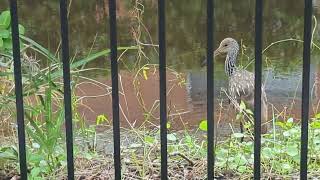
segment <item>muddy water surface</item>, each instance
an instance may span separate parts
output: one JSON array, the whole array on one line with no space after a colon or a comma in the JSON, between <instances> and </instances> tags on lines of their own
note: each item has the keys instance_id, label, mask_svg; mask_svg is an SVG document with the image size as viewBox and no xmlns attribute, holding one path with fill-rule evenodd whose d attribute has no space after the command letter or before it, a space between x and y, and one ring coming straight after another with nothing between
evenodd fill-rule
<instances>
[{"instance_id":1,"label":"muddy water surface","mask_svg":"<svg viewBox=\"0 0 320 180\"><path fill-rule=\"evenodd\" d=\"M206 35L206 0L195 1L189 0L168 2L166 15L167 19L167 54L168 66L176 72L168 71L168 106L169 120L175 129L183 129L184 125L190 127L196 127L200 121L206 117L206 72L200 65L205 57ZM299 119L300 113L301 79L302 65L302 43L286 41L274 45L266 50L264 54L264 77L270 108L274 106L274 112L292 114ZM159 125L158 78L158 71L152 67L147 72L147 78L141 74L136 77L132 67L137 63L137 51L128 51L125 55L120 57L121 125L126 126L130 124L137 126L146 123L151 126ZM70 19L70 46L72 55L80 58L109 47L107 8L107 0L101 0L89 1L83 0L72 1ZM242 45L242 53L239 57L238 64L244 67L248 65L248 70L253 71L253 64L251 60L254 55L254 0L243 1L223 0L217 0L216 5L215 47L224 37L235 37ZM20 23L25 26L27 35L51 50L55 51L59 43L59 10L58 1L46 0L40 1L24 0L19 2L19 11ZM292 38L303 39L303 1L281 0L269 0L265 2L264 21L264 47L280 40ZM100 86L84 83L77 87L77 94L82 97L82 104L78 109L81 116L90 122L94 122L98 115L104 114L112 119L111 100L111 87L109 71L94 70L83 75L105 84ZM144 24L143 31L140 41L146 45L143 50L147 57L141 59L141 64L158 62L158 55L152 43L157 42L157 1L143 1L143 6L137 6L143 10L142 20ZM227 87L227 79L224 73L224 63L222 58L218 58L215 62L215 120L225 128L230 129L228 125L234 118L233 110L228 104L222 89ZM119 46L128 46L137 45L133 37L137 30L137 20L134 11L134 1L118 0L118 31ZM319 50L313 49L312 53L311 76L311 84L315 84L312 89L312 98L314 105L319 98L320 90L319 76L320 72ZM101 58L91 63L87 67L110 68L109 58ZM315 17L319 20L319 13L320 1L314 0ZM8 5L6 1L0 1L0 10L8 9ZM314 43L319 43L319 29L315 29ZM140 83L134 85L134 79Z\"/></svg>"}]
</instances>

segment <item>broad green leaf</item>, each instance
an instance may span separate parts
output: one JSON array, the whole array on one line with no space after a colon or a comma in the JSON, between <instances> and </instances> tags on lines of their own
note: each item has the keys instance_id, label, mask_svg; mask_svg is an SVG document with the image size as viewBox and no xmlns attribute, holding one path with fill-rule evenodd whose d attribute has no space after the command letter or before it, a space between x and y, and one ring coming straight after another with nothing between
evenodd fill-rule
<instances>
[{"instance_id":1,"label":"broad green leaf","mask_svg":"<svg viewBox=\"0 0 320 180\"><path fill-rule=\"evenodd\" d=\"M176 138L175 134L168 134L167 137L168 140L171 141L176 141L177 140L177 136Z\"/></svg>"},{"instance_id":2,"label":"broad green leaf","mask_svg":"<svg viewBox=\"0 0 320 180\"><path fill-rule=\"evenodd\" d=\"M34 178L38 176L41 172L41 171L40 167L36 167L32 169L31 172L31 176Z\"/></svg>"},{"instance_id":3,"label":"broad green leaf","mask_svg":"<svg viewBox=\"0 0 320 180\"><path fill-rule=\"evenodd\" d=\"M4 43L1 37L0 38L0 47L1 49L4 45Z\"/></svg>"},{"instance_id":4,"label":"broad green leaf","mask_svg":"<svg viewBox=\"0 0 320 180\"><path fill-rule=\"evenodd\" d=\"M150 136L145 136L144 140L145 140L146 143L150 144L154 144L155 140L155 138Z\"/></svg>"},{"instance_id":5,"label":"broad green leaf","mask_svg":"<svg viewBox=\"0 0 320 180\"><path fill-rule=\"evenodd\" d=\"M270 159L274 157L274 153L272 149L268 147L266 147L262 149L262 157L267 158L265 159Z\"/></svg>"},{"instance_id":6,"label":"broad green leaf","mask_svg":"<svg viewBox=\"0 0 320 180\"><path fill-rule=\"evenodd\" d=\"M10 11L3 11L0 15L0 29L7 29L10 25L11 18Z\"/></svg>"},{"instance_id":7,"label":"broad green leaf","mask_svg":"<svg viewBox=\"0 0 320 180\"><path fill-rule=\"evenodd\" d=\"M300 155L295 155L297 156L293 156L292 159L295 161L293 162L300 163Z\"/></svg>"},{"instance_id":8,"label":"broad green leaf","mask_svg":"<svg viewBox=\"0 0 320 180\"><path fill-rule=\"evenodd\" d=\"M316 120L317 119L320 119L320 113L319 113L315 115Z\"/></svg>"},{"instance_id":9,"label":"broad green leaf","mask_svg":"<svg viewBox=\"0 0 320 180\"><path fill-rule=\"evenodd\" d=\"M36 154L30 153L28 157L28 162L33 163L37 163L35 164L40 163L41 159L42 161L43 159L42 155L38 154Z\"/></svg>"},{"instance_id":10,"label":"broad green leaf","mask_svg":"<svg viewBox=\"0 0 320 180\"><path fill-rule=\"evenodd\" d=\"M320 128L320 122L318 121L313 121L315 122L311 122L310 126L313 128L318 129Z\"/></svg>"},{"instance_id":11,"label":"broad green leaf","mask_svg":"<svg viewBox=\"0 0 320 180\"><path fill-rule=\"evenodd\" d=\"M255 114L249 109L247 109L245 110L247 114L251 115Z\"/></svg>"},{"instance_id":12,"label":"broad green leaf","mask_svg":"<svg viewBox=\"0 0 320 180\"><path fill-rule=\"evenodd\" d=\"M291 170L292 168L292 166L288 163L283 163L282 166L283 169L287 170Z\"/></svg>"},{"instance_id":13,"label":"broad green leaf","mask_svg":"<svg viewBox=\"0 0 320 180\"><path fill-rule=\"evenodd\" d=\"M277 120L276 125L282 128L283 129L287 128L286 127L285 123L281 122L282 121L278 121Z\"/></svg>"},{"instance_id":14,"label":"broad green leaf","mask_svg":"<svg viewBox=\"0 0 320 180\"><path fill-rule=\"evenodd\" d=\"M10 34L9 30L4 29L0 29L0 38L9 38Z\"/></svg>"},{"instance_id":15,"label":"broad green leaf","mask_svg":"<svg viewBox=\"0 0 320 180\"><path fill-rule=\"evenodd\" d=\"M237 170L238 170L238 172L242 173L246 172L247 169L246 166L239 166Z\"/></svg>"},{"instance_id":16,"label":"broad green leaf","mask_svg":"<svg viewBox=\"0 0 320 180\"><path fill-rule=\"evenodd\" d=\"M245 156L241 154L240 154L236 156L235 159L235 163L238 165L243 166L241 165L246 165L247 161L248 162Z\"/></svg>"},{"instance_id":17,"label":"broad green leaf","mask_svg":"<svg viewBox=\"0 0 320 180\"><path fill-rule=\"evenodd\" d=\"M208 129L207 125L208 127L207 122L207 120L202 120L199 125L199 129L203 131L207 131Z\"/></svg>"},{"instance_id":18,"label":"broad green leaf","mask_svg":"<svg viewBox=\"0 0 320 180\"><path fill-rule=\"evenodd\" d=\"M290 156L292 157L298 155L299 151L298 153L298 149L296 145L289 145L286 149L286 153Z\"/></svg>"}]
</instances>

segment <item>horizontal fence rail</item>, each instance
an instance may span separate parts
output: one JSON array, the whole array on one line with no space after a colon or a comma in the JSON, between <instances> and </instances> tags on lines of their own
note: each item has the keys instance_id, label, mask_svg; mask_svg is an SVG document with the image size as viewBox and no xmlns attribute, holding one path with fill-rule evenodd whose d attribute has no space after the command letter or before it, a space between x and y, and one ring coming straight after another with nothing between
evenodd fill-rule
<instances>
[{"instance_id":1,"label":"horizontal fence rail","mask_svg":"<svg viewBox=\"0 0 320 180\"><path fill-rule=\"evenodd\" d=\"M303 55L302 101L301 121L300 179L307 180L308 140L309 101L310 95L310 54L312 34L311 35L312 21L312 0L305 0L304 15L304 32ZM28 176L25 137L24 111L20 51L17 0L9 0L12 23L11 22L14 69L15 90L18 133L20 174L22 180L26 180ZM61 34L62 45L61 50L63 69L64 101L67 157L68 180L74 180L74 166L73 143L72 112L71 89L70 84L71 80L70 69L69 44L68 29L68 0L60 0L60 12ZM257 180L261 178L261 122L262 66L263 0L256 0L255 15L255 70L254 113L254 163L253 178ZM167 128L166 71L166 18L165 16L166 0L158 0L158 27L159 49L159 74L160 122L161 156L161 180L167 180L168 178ZM208 144L207 153L207 179L214 179L214 91L214 56L213 52L214 32L214 0L207 0L207 102L207 119L208 123L207 140ZM120 124L119 109L118 67L117 56L117 29L116 0L109 0L110 36L111 62L112 94L113 130L114 152L114 179L120 180L121 178Z\"/></svg>"},{"instance_id":2,"label":"horizontal fence rail","mask_svg":"<svg viewBox=\"0 0 320 180\"><path fill-rule=\"evenodd\" d=\"M18 18L17 0L9 0L10 6L11 19L12 23L11 22L12 36L13 55L14 65L14 73L15 85L16 105L17 117L18 133L19 153L20 175L23 180L27 179L27 168L26 155L25 134L24 113L23 94L22 79L21 70L20 47L19 37Z\"/></svg>"}]
</instances>

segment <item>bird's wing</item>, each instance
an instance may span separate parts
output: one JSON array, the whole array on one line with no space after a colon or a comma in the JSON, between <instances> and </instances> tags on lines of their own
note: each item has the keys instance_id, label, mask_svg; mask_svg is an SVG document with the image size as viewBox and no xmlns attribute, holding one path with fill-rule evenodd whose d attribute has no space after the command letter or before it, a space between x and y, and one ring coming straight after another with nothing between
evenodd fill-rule
<instances>
[{"instance_id":1,"label":"bird's wing","mask_svg":"<svg viewBox=\"0 0 320 180\"><path fill-rule=\"evenodd\" d=\"M254 94L254 74L248 71L244 70L236 70L229 80L229 90L230 96L236 100L245 99L243 100L248 100L253 98Z\"/></svg>"}]
</instances>

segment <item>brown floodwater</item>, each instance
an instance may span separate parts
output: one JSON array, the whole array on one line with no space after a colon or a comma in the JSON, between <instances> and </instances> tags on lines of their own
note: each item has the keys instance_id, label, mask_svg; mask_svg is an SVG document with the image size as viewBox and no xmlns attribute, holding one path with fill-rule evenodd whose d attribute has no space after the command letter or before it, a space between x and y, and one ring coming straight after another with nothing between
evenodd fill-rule
<instances>
[{"instance_id":1,"label":"brown floodwater","mask_svg":"<svg viewBox=\"0 0 320 180\"><path fill-rule=\"evenodd\" d=\"M159 125L159 81L158 70L155 68L150 68L146 74L147 79L142 73L136 76L123 70L119 73L120 77L119 90L120 88L120 112L121 126L126 127L139 127L142 123L150 127L154 127ZM191 72L178 74L170 70L167 74L167 87L168 91L167 98L168 120L174 129L194 128L198 127L200 121L206 119L206 72ZM283 119L283 117L294 117L297 121L300 117L301 103L300 77L298 76L294 79L283 79L279 80L270 78L266 80L269 108L269 116L272 120L272 114L280 115L278 119ZM95 122L98 115L104 115L110 119L112 118L111 81L105 78L101 77L97 79L104 85L100 86L88 82L79 85L77 93L79 97L83 98L78 109L82 117L88 121ZM228 104L227 98L223 90L223 86L219 89L215 87L215 105L214 112L216 125L218 126L220 133L225 133L230 132L231 128L229 124L233 124L233 128L238 128L239 124L235 119L235 112L232 106ZM319 100L319 82L315 82L312 104L311 114L317 112L316 107ZM313 72L319 79L320 72ZM281 84L283 89L276 85ZM288 91L284 92L283 87Z\"/></svg>"},{"instance_id":2,"label":"brown floodwater","mask_svg":"<svg viewBox=\"0 0 320 180\"><path fill-rule=\"evenodd\" d=\"M201 120L206 119L206 70L200 66L206 54L206 0L185 0L183 1L169 1L166 8L167 28L167 56L168 66L175 71L168 71L168 120L175 129L182 129L186 126L191 128L197 126ZM131 124L136 127L144 123L151 127L159 125L159 92L158 71L152 67L147 71L147 79L142 73L137 76L132 71L137 67L149 63L158 63L157 47L152 45L157 43L157 1L153 0L143 1L143 5L134 6L134 1L118 0L117 14L119 46L130 46L137 45L137 35L140 27L141 35L139 42L144 44L143 51L146 57L136 51L128 51L119 59L120 77L120 108L121 125L127 127ZM265 51L264 56L263 73L269 104L269 113L272 113L300 118L301 102L302 44L297 42L287 41L275 45ZM71 11L69 19L70 37L70 51L73 58L80 59L87 56L91 53L100 51L109 47L108 4L106 0L78 0L72 2ZM215 47L224 37L235 37L242 45L242 52L239 56L238 65L245 66L249 64L248 70L253 71L253 64L250 59L254 56L254 23L255 1L216 0L215 8ZM88 122L94 123L98 115L106 115L111 121L112 117L110 70L110 63L109 58L99 58L89 63L86 67L106 69L89 71L81 74L102 84L85 81L77 86L77 95L81 98L78 110L80 116ZM26 36L30 37L55 53L60 40L59 8L58 1L46 0L40 1L24 0L19 2L19 21L26 29ZM263 46L266 47L276 41L292 38L303 39L303 1L281 0L269 0L264 2L264 11ZM227 87L227 78L224 72L224 62L222 58L218 58L215 62L214 72L215 116L215 122L219 122L219 128L230 129L229 124L235 119L234 110L230 107L222 90ZM315 107L320 98L320 75L319 50L314 48L312 52L311 73L312 95L312 114L318 111ZM314 16L319 19L320 0L313 0ZM320 40L319 24L317 22L313 41L318 44ZM0 1L0 11L8 9L8 1ZM145 25L139 27L136 9L141 10L140 19ZM46 66L46 60L38 56L42 66Z\"/></svg>"}]
</instances>

